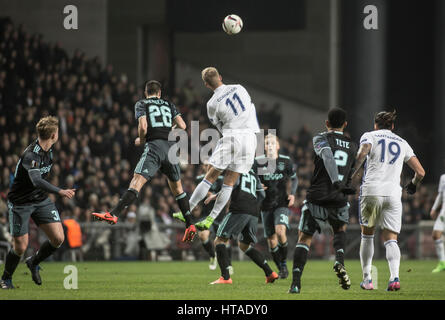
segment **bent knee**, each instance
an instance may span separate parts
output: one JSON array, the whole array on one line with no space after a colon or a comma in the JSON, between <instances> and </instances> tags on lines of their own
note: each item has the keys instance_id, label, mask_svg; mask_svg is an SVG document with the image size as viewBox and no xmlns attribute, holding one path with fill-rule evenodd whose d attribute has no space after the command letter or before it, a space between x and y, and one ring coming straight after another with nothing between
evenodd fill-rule
<instances>
[{"instance_id":1,"label":"bent knee","mask_svg":"<svg viewBox=\"0 0 445 320\"><path fill-rule=\"evenodd\" d=\"M433 231L432 235L432 239L435 241L440 240L442 236L442 232L438 231Z\"/></svg>"},{"instance_id":2,"label":"bent knee","mask_svg":"<svg viewBox=\"0 0 445 320\"><path fill-rule=\"evenodd\" d=\"M14 241L13 249L16 255L21 256L24 254L27 248L27 243L15 242Z\"/></svg>"},{"instance_id":3,"label":"bent knee","mask_svg":"<svg viewBox=\"0 0 445 320\"><path fill-rule=\"evenodd\" d=\"M226 244L228 241L228 239L224 238L217 237L216 239L215 237L214 244L215 246L219 244Z\"/></svg>"},{"instance_id":4,"label":"bent knee","mask_svg":"<svg viewBox=\"0 0 445 320\"><path fill-rule=\"evenodd\" d=\"M283 225L277 225L275 231L277 236L280 238L284 236L286 236L286 227Z\"/></svg>"},{"instance_id":5,"label":"bent knee","mask_svg":"<svg viewBox=\"0 0 445 320\"><path fill-rule=\"evenodd\" d=\"M53 247L58 248L62 245L65 239L64 235L63 234L54 237L50 239L50 242Z\"/></svg>"}]
</instances>

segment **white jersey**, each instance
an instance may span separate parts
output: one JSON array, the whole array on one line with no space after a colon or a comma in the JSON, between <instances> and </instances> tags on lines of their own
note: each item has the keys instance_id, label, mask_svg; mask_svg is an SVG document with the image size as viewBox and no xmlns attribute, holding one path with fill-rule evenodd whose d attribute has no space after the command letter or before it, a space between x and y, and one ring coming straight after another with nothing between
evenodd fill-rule
<instances>
[{"instance_id":1,"label":"white jersey","mask_svg":"<svg viewBox=\"0 0 445 320\"><path fill-rule=\"evenodd\" d=\"M438 194L435 202L432 209L437 210L438 210L441 205L440 215L445 215L445 174L443 174L440 178L440 180L438 188Z\"/></svg>"},{"instance_id":2,"label":"white jersey","mask_svg":"<svg viewBox=\"0 0 445 320\"><path fill-rule=\"evenodd\" d=\"M215 89L213 95L207 104L207 111L209 119L222 133L223 135L237 132L241 130L247 132L257 133L260 131L257 118L255 107L251 100L250 96L244 87L240 85L222 85Z\"/></svg>"},{"instance_id":3,"label":"white jersey","mask_svg":"<svg viewBox=\"0 0 445 320\"><path fill-rule=\"evenodd\" d=\"M361 187L361 195L366 196L393 196L401 197L402 189L400 184L400 180L403 164L415 155L409 144L403 139L389 130L378 130L364 133L360 140L360 145L365 144L371 144L371 149L367 157L365 165L365 170Z\"/></svg>"}]
</instances>

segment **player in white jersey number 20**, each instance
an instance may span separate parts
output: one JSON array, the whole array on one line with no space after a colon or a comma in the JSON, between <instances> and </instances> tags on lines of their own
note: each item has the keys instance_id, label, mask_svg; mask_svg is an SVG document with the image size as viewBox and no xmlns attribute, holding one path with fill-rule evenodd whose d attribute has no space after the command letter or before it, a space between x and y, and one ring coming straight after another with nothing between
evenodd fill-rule
<instances>
[{"instance_id":1,"label":"player in white jersey number 20","mask_svg":"<svg viewBox=\"0 0 445 320\"><path fill-rule=\"evenodd\" d=\"M441 271L445 271L445 255L444 244L442 238L442 234L445 230L445 173L440 178L438 190L438 194L435 201L430 214L432 219L435 220L432 236L435 243L436 252L439 260L439 265L431 272L436 273Z\"/></svg>"},{"instance_id":2,"label":"player in white jersey number 20","mask_svg":"<svg viewBox=\"0 0 445 320\"><path fill-rule=\"evenodd\" d=\"M400 250L396 239L401 230L402 214L402 204L401 200L402 190L400 183L400 177L404 162L415 171L414 177L406 187L408 194L414 194L418 185L425 175L425 171L409 145L405 140L392 132L396 116L395 112L380 112L375 116L374 131L367 132L360 138L360 148L358 152L356 161L357 165L353 175L354 181L363 163L364 169L362 183L360 189L360 220L362 235L360 250L360 256L363 274L363 282L359 285L366 290L373 290L371 275L372 258L374 251L374 234L376 226L380 226L383 230L384 243L391 276L387 290L392 291L400 289L399 271L400 261Z\"/></svg>"},{"instance_id":3,"label":"player in white jersey number 20","mask_svg":"<svg viewBox=\"0 0 445 320\"><path fill-rule=\"evenodd\" d=\"M255 107L250 96L244 87L240 85L226 85L222 82L222 78L215 67L207 67L202 72L202 77L205 86L215 92L207 104L207 111L209 119L218 129L222 133L222 137L217 143L216 147L209 160L209 168L205 177L195 189L190 199L190 207L191 211L206 196L211 186L221 173L225 171L223 185L217 197L211 213L202 221L196 223L196 227L201 230L208 229L230 199L233 187L241 174L248 173L254 162L257 141L256 133L260 132Z\"/></svg>"}]
</instances>

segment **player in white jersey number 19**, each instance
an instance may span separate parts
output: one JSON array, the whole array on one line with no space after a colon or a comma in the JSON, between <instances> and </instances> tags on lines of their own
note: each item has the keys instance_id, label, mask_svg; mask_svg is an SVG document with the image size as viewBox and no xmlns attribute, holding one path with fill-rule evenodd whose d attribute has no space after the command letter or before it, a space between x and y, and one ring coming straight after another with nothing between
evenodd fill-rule
<instances>
[{"instance_id":1,"label":"player in white jersey number 19","mask_svg":"<svg viewBox=\"0 0 445 320\"><path fill-rule=\"evenodd\" d=\"M440 179L438 191L438 194L436 198L430 214L432 219L436 221L435 222L433 229L432 237L434 241L437 255L439 260L439 262L436 268L431 272L436 273L441 271L445 271L445 256L444 243L442 239L442 234L445 229L445 174L443 174Z\"/></svg>"},{"instance_id":2,"label":"player in white jersey number 19","mask_svg":"<svg viewBox=\"0 0 445 320\"><path fill-rule=\"evenodd\" d=\"M358 177L358 173L365 162L360 194L360 220L362 235L360 250L360 256L363 274L363 282L359 285L366 290L373 290L371 275L372 258L374 251L374 235L376 226L380 226L383 230L383 237L391 276L387 290L391 291L400 290L399 270L400 262L400 250L397 242L397 238L401 228L402 212L400 177L404 162L415 171L414 177L406 187L408 194L414 194L418 185L425 175L425 171L407 142L392 132L396 115L395 112L381 112L376 115L374 123L374 131L366 132L361 139L356 161L357 165L353 177L354 181Z\"/></svg>"},{"instance_id":3,"label":"player in white jersey number 19","mask_svg":"<svg viewBox=\"0 0 445 320\"><path fill-rule=\"evenodd\" d=\"M224 176L223 185L216 199L213 209L206 219L197 223L196 228L203 230L208 229L230 199L233 187L241 174L248 173L254 162L257 141L256 133L260 132L255 107L246 89L240 85L226 85L222 82L222 78L215 67L207 67L202 72L202 77L205 86L215 92L207 104L207 111L209 119L218 129L224 135L218 142L209 160L209 168L204 178L196 188L190 199L190 205L191 211L206 196L210 187L222 172L225 172Z\"/></svg>"}]
</instances>

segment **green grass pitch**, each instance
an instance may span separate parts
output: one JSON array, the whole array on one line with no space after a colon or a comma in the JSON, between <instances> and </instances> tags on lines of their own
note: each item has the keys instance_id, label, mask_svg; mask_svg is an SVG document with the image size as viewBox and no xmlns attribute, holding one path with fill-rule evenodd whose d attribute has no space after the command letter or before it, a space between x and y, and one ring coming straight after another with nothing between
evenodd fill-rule
<instances>
[{"instance_id":1,"label":"green grass pitch","mask_svg":"<svg viewBox=\"0 0 445 320\"><path fill-rule=\"evenodd\" d=\"M209 283L219 277L219 270L210 271L206 262L95 262L73 263L78 269L78 290L66 290L63 285L65 276L64 267L70 263L58 263L50 262L42 263L42 286L35 285L24 263L20 264L14 276L14 283L18 288L14 290L0 290L0 300L15 299L118 299L205 300L209 299L224 300L245 300L324 299L445 299L445 272L434 274L430 272L436 265L436 261L402 261L400 270L401 290L397 292L385 292L389 274L387 262L383 260L373 262L378 269L378 289L373 291L365 291L359 288L361 277L360 261L356 260L345 261L352 283L350 290L342 290L332 269L332 261L308 260L302 279L302 293L298 295L291 295L287 293L290 283L290 278L266 285L263 272L250 261L234 262L233 285L209 285ZM291 260L287 264L291 268Z\"/></svg>"}]
</instances>

